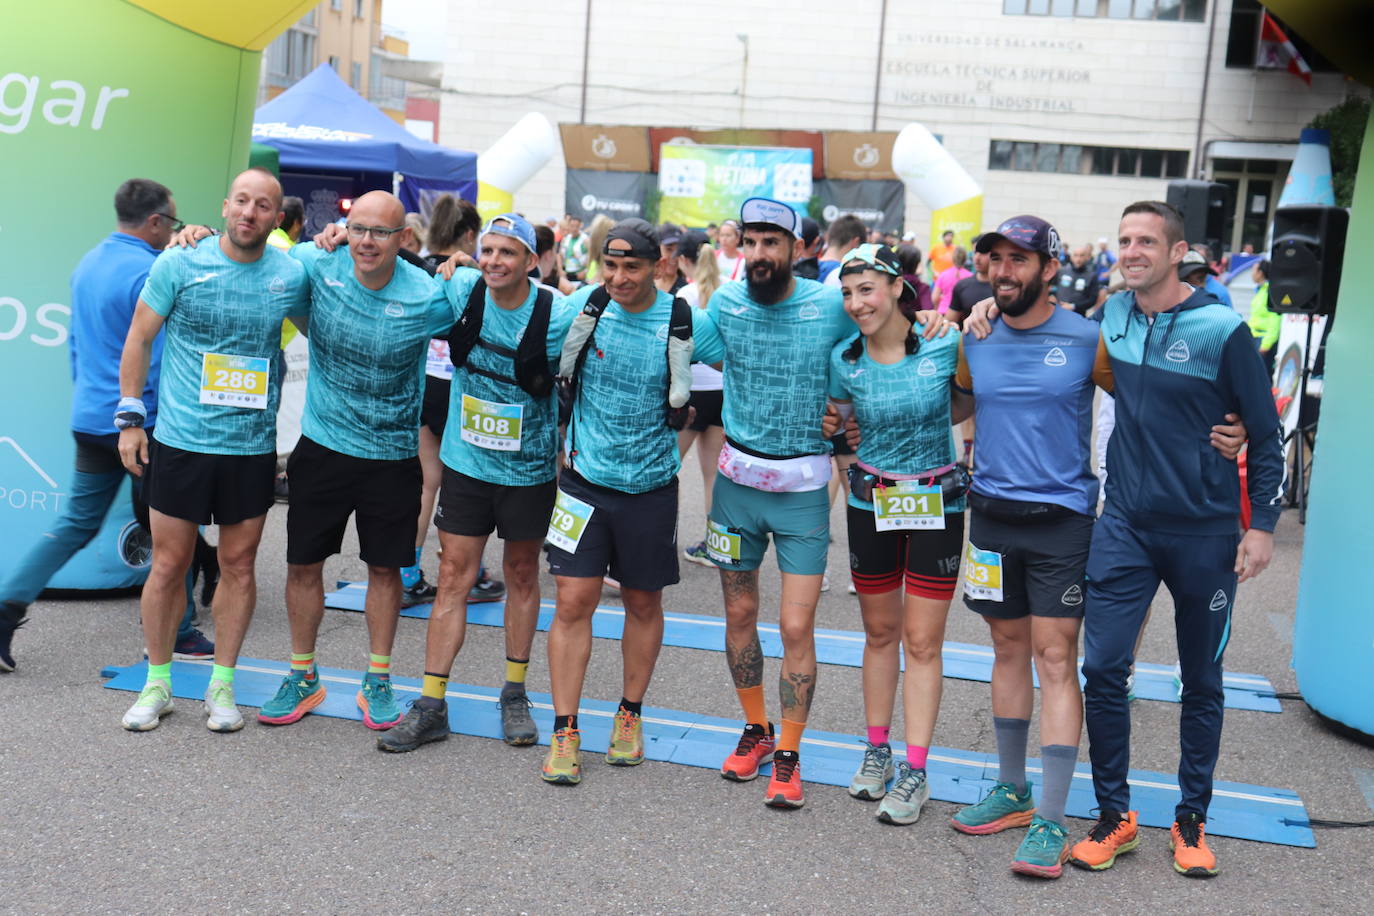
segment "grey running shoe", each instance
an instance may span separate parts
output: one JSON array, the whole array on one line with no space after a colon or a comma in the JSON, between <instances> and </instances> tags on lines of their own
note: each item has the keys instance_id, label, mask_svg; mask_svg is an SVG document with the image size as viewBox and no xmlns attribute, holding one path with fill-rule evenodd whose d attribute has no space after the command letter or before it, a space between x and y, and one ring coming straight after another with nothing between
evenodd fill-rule
<instances>
[{"instance_id":1,"label":"grey running shoe","mask_svg":"<svg viewBox=\"0 0 1374 916\"><path fill-rule=\"evenodd\" d=\"M922 807L930 797L930 789L924 772L913 770L906 762L900 762L897 769L897 779L893 786L880 803L877 818L884 823L896 825L912 825L919 819Z\"/></svg>"},{"instance_id":2,"label":"grey running shoe","mask_svg":"<svg viewBox=\"0 0 1374 916\"><path fill-rule=\"evenodd\" d=\"M471 588L468 597L468 603L494 602L503 599L506 594L506 587L501 581L483 577Z\"/></svg>"},{"instance_id":3,"label":"grey running shoe","mask_svg":"<svg viewBox=\"0 0 1374 916\"><path fill-rule=\"evenodd\" d=\"M145 731L156 728L160 723L160 719L173 711L173 702L168 681L155 680L147 683L136 701L125 714L122 721L123 727L128 730Z\"/></svg>"},{"instance_id":4,"label":"grey running shoe","mask_svg":"<svg viewBox=\"0 0 1374 916\"><path fill-rule=\"evenodd\" d=\"M412 751L423 744L447 739L450 734L447 705L445 700L438 708L423 707L416 703L412 704L403 718L395 726L377 737L377 746L380 750L397 753Z\"/></svg>"},{"instance_id":5,"label":"grey running shoe","mask_svg":"<svg viewBox=\"0 0 1374 916\"><path fill-rule=\"evenodd\" d=\"M888 784L894 777L894 765L891 747L886 742L875 746L865 742L865 750L862 762L847 791L852 797L863 800L878 800L886 794Z\"/></svg>"},{"instance_id":6,"label":"grey running shoe","mask_svg":"<svg viewBox=\"0 0 1374 916\"><path fill-rule=\"evenodd\" d=\"M524 692L516 693L502 693L499 700L504 743L514 746L524 746L536 744L538 737L538 732L530 713L531 703Z\"/></svg>"},{"instance_id":7,"label":"grey running shoe","mask_svg":"<svg viewBox=\"0 0 1374 916\"><path fill-rule=\"evenodd\" d=\"M207 718L206 725L209 730L217 732L232 732L241 729L245 722L236 704L233 685L221 680L211 680L205 696L204 712Z\"/></svg>"}]
</instances>

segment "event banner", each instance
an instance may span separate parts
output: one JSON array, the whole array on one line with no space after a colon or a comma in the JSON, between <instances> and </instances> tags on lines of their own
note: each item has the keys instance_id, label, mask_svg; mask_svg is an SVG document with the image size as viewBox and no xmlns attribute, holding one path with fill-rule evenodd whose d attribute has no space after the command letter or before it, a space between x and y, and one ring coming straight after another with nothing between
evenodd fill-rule
<instances>
[{"instance_id":1,"label":"event banner","mask_svg":"<svg viewBox=\"0 0 1374 916\"><path fill-rule=\"evenodd\" d=\"M565 213L580 217L586 226L598 215L603 214L616 221L633 217L644 218L646 201L654 187L654 176L646 173L576 169L567 169L565 185Z\"/></svg>"},{"instance_id":2,"label":"event banner","mask_svg":"<svg viewBox=\"0 0 1374 916\"><path fill-rule=\"evenodd\" d=\"M854 180L824 179L815 183L815 190L821 206L821 226L827 227L843 214L854 214L871 228L899 234L903 232L905 213L905 186L900 180Z\"/></svg>"},{"instance_id":3,"label":"event banner","mask_svg":"<svg viewBox=\"0 0 1374 916\"><path fill-rule=\"evenodd\" d=\"M793 148L756 148L665 144L660 151L659 190L662 196L658 219L689 227L704 227L710 223L738 217L742 201L755 196L768 197L790 205L801 215L806 215L813 191L812 172L812 150Z\"/></svg>"},{"instance_id":4,"label":"event banner","mask_svg":"<svg viewBox=\"0 0 1374 916\"><path fill-rule=\"evenodd\" d=\"M74 448L71 432L70 274L82 255L116 228L112 200L117 187L132 176L157 180L172 189L180 219L217 225L229 178L247 163L251 117L261 59L258 49L313 4L296 0L246 0L232 5L51 0L6 5L6 52L0 68L0 159L8 176L0 251L0 381L8 395L0 452L0 579L60 517L70 498ZM64 589L108 589L140 584L146 574L146 537L132 519L126 485L96 539L61 570L50 585Z\"/></svg>"}]
</instances>

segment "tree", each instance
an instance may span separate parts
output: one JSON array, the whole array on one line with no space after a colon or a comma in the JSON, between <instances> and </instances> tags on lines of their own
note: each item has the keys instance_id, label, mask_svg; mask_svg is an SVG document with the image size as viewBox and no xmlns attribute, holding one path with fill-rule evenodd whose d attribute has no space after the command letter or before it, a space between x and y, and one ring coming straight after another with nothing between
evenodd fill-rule
<instances>
[{"instance_id":1,"label":"tree","mask_svg":"<svg viewBox=\"0 0 1374 916\"><path fill-rule=\"evenodd\" d=\"M1371 104L1368 98L1351 97L1326 112L1316 116L1306 127L1329 130L1331 137L1330 148L1334 196L1338 206L1347 207L1351 205L1363 139L1370 120Z\"/></svg>"}]
</instances>

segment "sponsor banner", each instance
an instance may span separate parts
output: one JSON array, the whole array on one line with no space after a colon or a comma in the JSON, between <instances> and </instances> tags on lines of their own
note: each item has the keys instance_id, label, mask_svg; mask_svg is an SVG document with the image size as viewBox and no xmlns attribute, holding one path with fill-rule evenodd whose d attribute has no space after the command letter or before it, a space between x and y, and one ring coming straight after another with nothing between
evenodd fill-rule
<instances>
[{"instance_id":1,"label":"sponsor banner","mask_svg":"<svg viewBox=\"0 0 1374 916\"><path fill-rule=\"evenodd\" d=\"M826 153L824 163L825 177L829 179L856 180L896 180L897 176L892 168L892 150L897 134L893 132L865 132L831 131L825 134Z\"/></svg>"},{"instance_id":2,"label":"sponsor banner","mask_svg":"<svg viewBox=\"0 0 1374 916\"><path fill-rule=\"evenodd\" d=\"M931 232L927 250L938 245L944 232L948 230L955 232L955 244L971 248L972 238L981 232L983 204L983 195L980 193L963 201L933 210L931 221Z\"/></svg>"},{"instance_id":3,"label":"sponsor banner","mask_svg":"<svg viewBox=\"0 0 1374 916\"><path fill-rule=\"evenodd\" d=\"M643 172L637 173L617 171L594 171L570 168L565 175L565 212L581 218L585 226L601 213L616 221L628 218L645 216L645 203L654 186L654 176Z\"/></svg>"},{"instance_id":4,"label":"sponsor banner","mask_svg":"<svg viewBox=\"0 0 1374 916\"><path fill-rule=\"evenodd\" d=\"M646 127L564 124L559 125L565 162L568 169L649 173L651 160L648 131Z\"/></svg>"},{"instance_id":5,"label":"sponsor banner","mask_svg":"<svg viewBox=\"0 0 1374 916\"><path fill-rule=\"evenodd\" d=\"M905 185L897 179L860 181L824 179L814 185L820 205L820 223L824 229L842 214L854 214L872 228L902 234L905 217Z\"/></svg>"},{"instance_id":6,"label":"sponsor banner","mask_svg":"<svg viewBox=\"0 0 1374 916\"><path fill-rule=\"evenodd\" d=\"M796 148L772 149L686 145L666 145L661 149L658 189L660 193L659 219L690 227L704 227L710 223L738 217L741 205L749 197L767 197L791 206L800 216L806 216L813 192L812 150Z\"/></svg>"},{"instance_id":7,"label":"sponsor banner","mask_svg":"<svg viewBox=\"0 0 1374 916\"><path fill-rule=\"evenodd\" d=\"M824 177L825 153L824 134L814 131L758 129L730 129L700 130L676 127L649 128L649 138L652 160L649 171L661 172L660 160L663 145L710 145L758 148L804 148L811 150L812 178L818 180Z\"/></svg>"},{"instance_id":8,"label":"sponsor banner","mask_svg":"<svg viewBox=\"0 0 1374 916\"><path fill-rule=\"evenodd\" d=\"M1315 368L1326 329L1327 316L1310 316L1303 314L1283 314L1279 338L1277 342L1273 383L1276 405L1282 425L1285 441L1292 436L1297 427L1301 412L1300 396L1302 369L1305 358L1310 372ZM1322 390L1322 379L1309 377L1308 396L1319 396ZM1313 324L1311 329L1312 351L1307 350L1308 322Z\"/></svg>"}]
</instances>

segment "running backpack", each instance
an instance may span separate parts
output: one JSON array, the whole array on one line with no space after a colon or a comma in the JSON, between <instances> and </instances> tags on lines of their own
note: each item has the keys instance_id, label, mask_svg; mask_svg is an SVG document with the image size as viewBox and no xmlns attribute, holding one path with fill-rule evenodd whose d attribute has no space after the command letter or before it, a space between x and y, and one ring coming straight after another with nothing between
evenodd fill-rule
<instances>
[{"instance_id":1,"label":"running backpack","mask_svg":"<svg viewBox=\"0 0 1374 916\"><path fill-rule=\"evenodd\" d=\"M690 361L693 348L692 326L692 307L685 300L675 297L673 301L666 347L669 378L664 421L671 429L680 430L686 425L691 387ZM560 423L569 423L578 391L580 372L590 350L594 345L594 332L600 318L610 301L610 297L604 286L599 286L589 297L580 313L575 317L565 340L559 366L558 381Z\"/></svg>"},{"instance_id":2,"label":"running backpack","mask_svg":"<svg viewBox=\"0 0 1374 916\"><path fill-rule=\"evenodd\" d=\"M554 389L554 380L549 370L546 345L551 314L553 295L547 288L538 287L531 317L524 333L515 350L481 339L487 286L480 278L474 285L462 314L448 334L451 362L455 367L517 386L536 399L546 397ZM475 346L480 346L500 356L511 358L514 364L514 378L469 365L468 357Z\"/></svg>"}]
</instances>

